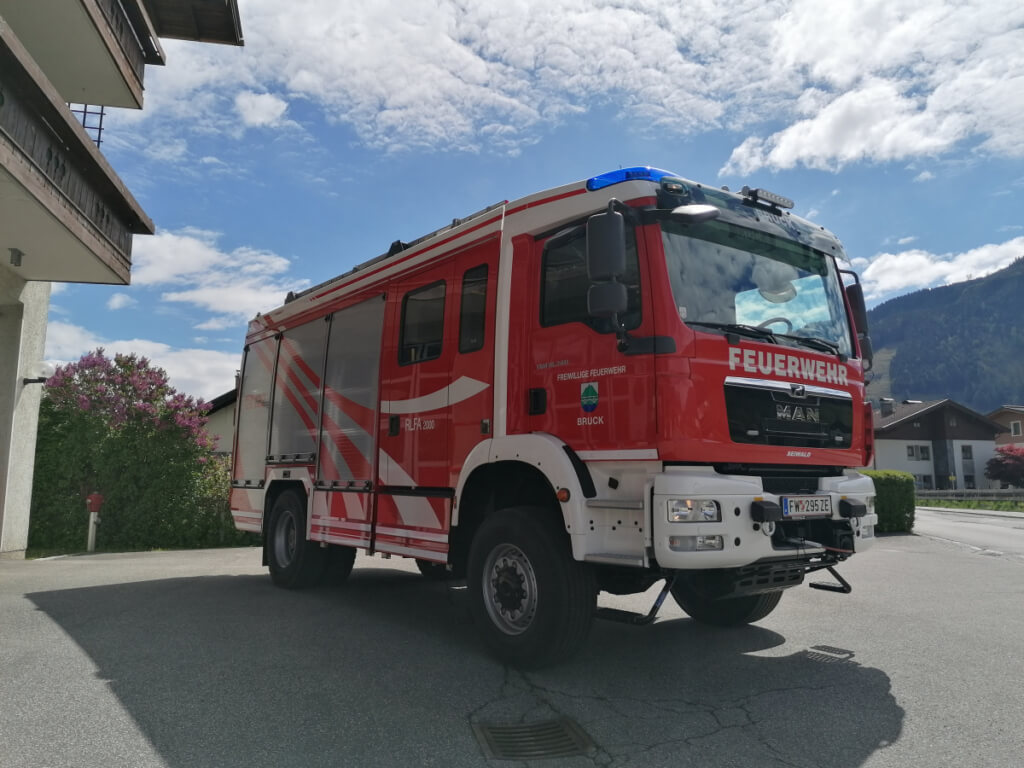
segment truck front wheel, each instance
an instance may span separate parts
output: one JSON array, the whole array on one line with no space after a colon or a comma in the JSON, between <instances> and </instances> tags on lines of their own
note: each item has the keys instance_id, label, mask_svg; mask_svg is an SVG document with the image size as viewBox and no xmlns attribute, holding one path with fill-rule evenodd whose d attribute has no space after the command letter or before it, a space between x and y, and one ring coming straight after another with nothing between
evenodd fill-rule
<instances>
[{"instance_id":1,"label":"truck front wheel","mask_svg":"<svg viewBox=\"0 0 1024 768\"><path fill-rule=\"evenodd\" d=\"M560 528L560 521L541 508L521 507L497 511L485 519L473 540L469 556L467 582L469 587L471 612L485 643L503 661L524 668L538 668L566 658L578 649L585 640L593 620L597 591L593 572L588 565L573 560L566 535Z\"/></svg>"},{"instance_id":2,"label":"truck front wheel","mask_svg":"<svg viewBox=\"0 0 1024 768\"><path fill-rule=\"evenodd\" d=\"M730 598L712 599L704 595L684 578L678 576L671 590L673 597L680 608L692 618L702 623L722 627L739 626L757 621L765 617L773 611L781 599L782 590Z\"/></svg>"}]
</instances>

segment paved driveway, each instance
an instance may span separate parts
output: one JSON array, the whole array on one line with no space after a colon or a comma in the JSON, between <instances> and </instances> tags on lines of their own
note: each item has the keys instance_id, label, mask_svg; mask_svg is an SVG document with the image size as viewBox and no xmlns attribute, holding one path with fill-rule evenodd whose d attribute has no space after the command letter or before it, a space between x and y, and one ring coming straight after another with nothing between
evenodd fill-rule
<instances>
[{"instance_id":1,"label":"paved driveway","mask_svg":"<svg viewBox=\"0 0 1024 768\"><path fill-rule=\"evenodd\" d=\"M658 622L643 629L599 621L584 652L565 666L526 675L505 668L485 655L475 636L461 591L423 580L406 561L360 557L349 584L299 594L274 589L259 564L258 550L234 550L88 556L29 562L0 562L0 765L21 768L49 766L102 767L478 766L515 764L485 759L471 724L533 721L565 715L581 725L598 746L585 757L532 763L537 766L929 766L1019 766L1024 749L1024 563L923 537L889 537L842 569L855 588L848 597L797 587L760 625L729 632L700 627L669 603ZM646 609L652 596L601 600L603 604Z\"/></svg>"}]
</instances>

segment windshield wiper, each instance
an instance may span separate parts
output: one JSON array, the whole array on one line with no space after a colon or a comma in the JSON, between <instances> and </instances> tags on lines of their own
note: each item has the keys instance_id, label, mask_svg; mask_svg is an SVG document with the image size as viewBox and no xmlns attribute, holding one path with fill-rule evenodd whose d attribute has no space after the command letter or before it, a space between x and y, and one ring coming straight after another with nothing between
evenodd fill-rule
<instances>
[{"instance_id":1,"label":"windshield wiper","mask_svg":"<svg viewBox=\"0 0 1024 768\"><path fill-rule=\"evenodd\" d=\"M831 353L839 357L841 361L845 361L846 357L840 350L837 344L828 340L817 337L808 337L785 334L780 334L780 336L787 339L791 339L799 343L812 348Z\"/></svg>"},{"instance_id":2,"label":"windshield wiper","mask_svg":"<svg viewBox=\"0 0 1024 768\"><path fill-rule=\"evenodd\" d=\"M721 330L734 334L743 335L761 340L768 341L772 343L778 343L775 333L768 329L745 324L728 323L708 322L688 322L687 324L691 326L697 326Z\"/></svg>"}]
</instances>

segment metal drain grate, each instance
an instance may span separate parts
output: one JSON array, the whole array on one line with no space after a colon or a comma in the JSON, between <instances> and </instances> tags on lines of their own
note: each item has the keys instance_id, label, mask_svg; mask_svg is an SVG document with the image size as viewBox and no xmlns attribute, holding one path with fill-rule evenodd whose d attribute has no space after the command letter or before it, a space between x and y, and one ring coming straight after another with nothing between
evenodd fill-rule
<instances>
[{"instance_id":1,"label":"metal drain grate","mask_svg":"<svg viewBox=\"0 0 1024 768\"><path fill-rule=\"evenodd\" d=\"M515 725L473 724L474 732L487 757L493 759L510 760L549 759L584 755L595 746L580 726L565 717L554 720Z\"/></svg>"}]
</instances>

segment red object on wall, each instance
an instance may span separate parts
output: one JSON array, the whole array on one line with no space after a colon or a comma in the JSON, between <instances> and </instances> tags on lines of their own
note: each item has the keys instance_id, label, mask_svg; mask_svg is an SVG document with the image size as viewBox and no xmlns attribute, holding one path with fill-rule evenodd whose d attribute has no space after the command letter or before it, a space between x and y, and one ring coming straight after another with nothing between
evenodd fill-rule
<instances>
[{"instance_id":1,"label":"red object on wall","mask_svg":"<svg viewBox=\"0 0 1024 768\"><path fill-rule=\"evenodd\" d=\"M104 501L104 496L98 492L93 492L86 497L86 501L87 511L91 513L99 513Z\"/></svg>"}]
</instances>

